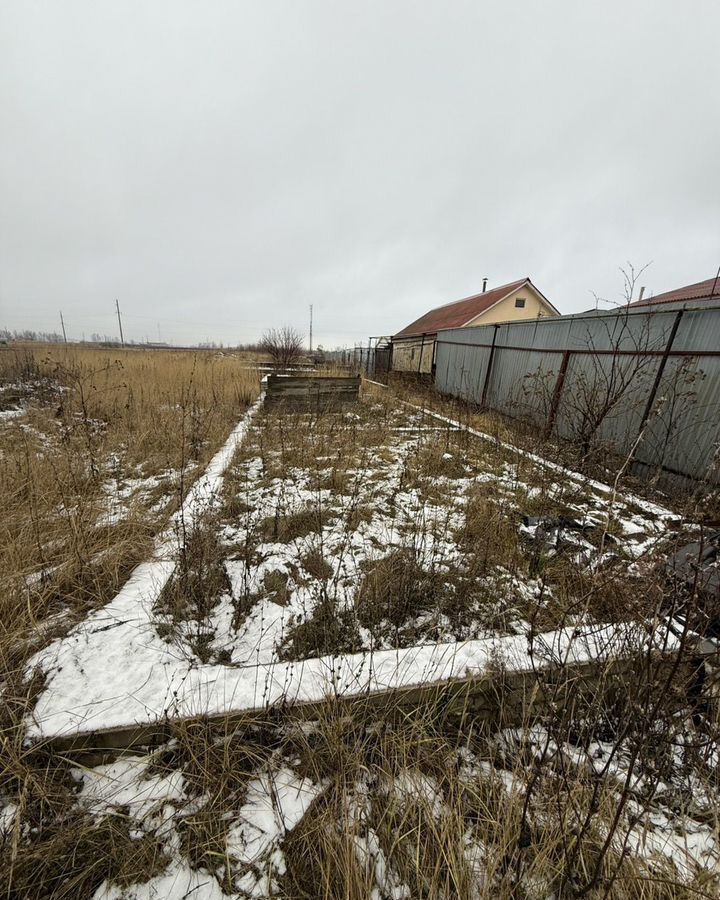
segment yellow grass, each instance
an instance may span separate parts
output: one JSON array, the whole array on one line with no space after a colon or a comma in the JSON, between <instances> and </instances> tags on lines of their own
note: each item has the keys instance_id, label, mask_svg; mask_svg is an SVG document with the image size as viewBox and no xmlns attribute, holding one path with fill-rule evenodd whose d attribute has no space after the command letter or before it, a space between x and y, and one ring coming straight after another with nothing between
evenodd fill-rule
<instances>
[{"instance_id":1,"label":"yellow grass","mask_svg":"<svg viewBox=\"0 0 720 900\"><path fill-rule=\"evenodd\" d=\"M13 670L26 655L28 637L32 626L32 650L48 636L36 626L54 614L79 615L111 598L132 567L147 555L151 539L258 392L259 380L251 359L214 352L125 350L49 346L14 348L0 353L0 403L26 402L27 415L0 421L0 660L4 671ZM112 515L118 496L152 476L146 491L137 491L128 498L122 518Z\"/></svg>"},{"instance_id":2,"label":"yellow grass","mask_svg":"<svg viewBox=\"0 0 720 900\"><path fill-rule=\"evenodd\" d=\"M38 347L0 352L0 384L15 386L3 394L28 403L27 415L0 421L0 710L0 801L18 805L12 832L0 838L0 898L90 898L106 878L120 886L145 881L168 866L160 830L147 829L138 839L138 825L122 807L103 817L93 817L78 807L70 760L23 744L23 722L38 686L25 680L23 662L55 633L111 598L134 565L148 555L153 536L259 390L251 357L204 352ZM242 729L227 723L176 724L171 745L152 755L154 773L181 771L195 810L175 817L181 857L214 873L227 894L235 891L224 839L245 797L246 783L263 767L280 760L323 789L300 823L283 841L287 869L278 877L275 897L366 900L376 881L376 861L358 851L373 834L387 862L409 888L411 898L476 898L615 897L647 900L717 896L717 878L703 870L682 884L668 863L649 865L630 856L623 860L616 844L603 855L602 846L621 794L610 778L599 792L585 767L540 758L524 737L510 753L468 711L389 709L386 721L377 722L377 709L358 703L351 712L330 702L313 723L292 724L275 711ZM289 419L264 433L265 451L282 449L282 468L336 439L318 428L311 440L295 440ZM512 542L498 527L489 499L479 494L470 539L485 553L508 553ZM165 474L163 482L130 500L127 515L117 521L107 519L107 497L130 481ZM616 731L648 706L645 693L630 685L631 699L617 716ZM553 738L567 747L576 723L559 715L545 724ZM678 719L677 727L700 748L717 744L717 737ZM431 479L446 464L441 453L420 458L417 471ZM638 730L645 756L662 746L656 731ZM360 448L347 445L340 455L344 466L356 463ZM584 710L592 725L605 726L605 710ZM322 578L322 558L304 561ZM527 786L533 785L531 809L523 816ZM661 737L668 745L678 736L668 726ZM433 788L408 793L408 781ZM178 599L188 601L190 577ZM467 849L471 842L483 852L479 858ZM699 770L707 781L716 780L716 773ZM378 446L382 443L383 422L377 422ZM201 564L213 548L200 548ZM662 712L674 724L675 708Z\"/></svg>"}]
</instances>

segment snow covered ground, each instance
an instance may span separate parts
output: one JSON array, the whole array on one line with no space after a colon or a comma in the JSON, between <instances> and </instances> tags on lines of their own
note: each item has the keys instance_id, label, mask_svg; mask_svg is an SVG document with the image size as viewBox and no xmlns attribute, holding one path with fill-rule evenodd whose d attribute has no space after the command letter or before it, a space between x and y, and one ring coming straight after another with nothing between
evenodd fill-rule
<instances>
[{"instance_id":1,"label":"snow covered ground","mask_svg":"<svg viewBox=\"0 0 720 900\"><path fill-rule=\"evenodd\" d=\"M155 557L139 567L115 599L30 660L47 676L27 732L31 739L160 721L165 718L264 707L282 701L312 701L331 693L359 693L481 673L493 662L525 671L550 648L575 640L574 654L583 654L615 638L587 605L540 630L531 615L557 605L560 591L531 561L555 561L589 575L612 566L626 573L665 536L674 514L637 498L611 497L606 487L565 476L554 466L549 480L541 460L485 444L452 428L437 431L425 411L368 401L345 414L321 417L264 411L256 404L241 421L157 543ZM185 584L179 564L193 528L217 537L222 558L202 563L191 584L206 584L211 566L220 567L222 589L199 604L184 603L181 616L162 599L173 585L181 595ZM540 518L541 524L522 524L524 510L541 502L542 508L563 510L564 519ZM484 558L499 531L504 537L494 557ZM538 642L537 630L549 632ZM393 605L402 593L400 611Z\"/></svg>"},{"instance_id":2,"label":"snow covered ground","mask_svg":"<svg viewBox=\"0 0 720 900\"><path fill-rule=\"evenodd\" d=\"M138 567L115 599L33 657L27 671L41 670L46 680L26 727L29 741L147 723L363 694L505 670L521 672L635 653L651 647L673 653L678 641L672 633L603 618L609 607L595 608L598 584L637 593L677 518L670 510L568 472L557 464L472 432L427 411L369 398L347 413L324 417L263 411L259 402L243 418L157 541L154 557ZM598 728L584 741L537 726L502 730L486 741L443 747L441 760L418 757L412 740L393 763L353 762L346 774L321 723L297 724L302 740L281 725L275 735L212 738L229 759L232 740L258 741L257 761L233 772L241 784L220 806L211 789L216 770L208 765L208 784L199 789L178 738L153 751L73 771L76 807L97 823L113 818L128 826L132 840L153 839L160 849L151 875L128 884L109 878L96 888L93 900L204 900L285 897L311 842L343 836L368 896L382 900L418 896L412 865L398 848L409 809L456 854L467 896L491 896L507 865L501 838L491 832L515 824L541 764L548 778L527 813L533 835L552 830L560 792L556 773L573 771L581 798L590 772L607 783L609 810L628 783L630 799L613 832L606 814L594 838L609 836L611 850L641 859L651 876L714 884L720 859L711 772L720 764L715 745L705 745L702 770L690 762L698 744L681 720L671 738L665 781L634 765L631 739L615 744ZM539 862L529 862L517 888L527 897L552 897L553 884ZM208 818L216 841L200 860L187 835ZM110 500L105 515L122 515L123 503L153 484L126 480L116 509ZM17 808L0 803L0 837L16 832ZM382 722L357 726L369 744L382 732Z\"/></svg>"},{"instance_id":3,"label":"snow covered ground","mask_svg":"<svg viewBox=\"0 0 720 900\"><path fill-rule=\"evenodd\" d=\"M104 881L93 894L94 900L187 900L198 897L204 900L292 897L292 887L308 865L325 865L332 872L332 860L302 859L324 829L342 836L369 898L413 898L433 864L426 858L415 859L417 837L402 832L409 822L422 822L427 833L421 845L426 854L441 850L443 867L463 884L462 897L490 897L504 873L503 813L511 823L520 812L538 765L580 773L589 768L605 776L604 763L614 752L613 743L596 740L584 747L568 742L558 743L544 726L503 729L484 743L427 750L425 763L409 749L387 748L391 758L375 770L359 763L372 750L373 736L357 746L358 767L345 773L334 771L322 757L323 725L307 724L300 735L286 736L284 749L267 751L251 771L244 771L220 809L213 794L220 772L208 773L205 793L198 793L194 771L185 769L178 744L173 742L148 755L125 756L105 765L73 769L76 807L99 824L108 819L127 823L132 840L152 839L160 849L152 877L129 884ZM607 808L595 827L597 840L607 838L615 861L628 851L639 863L635 873L674 882L680 895L685 885L704 884L710 891L720 873L720 850L713 820L713 795L685 769L681 741L675 750L676 781L663 786L649 802L644 788L645 774L630 767L630 743L618 753L608 787ZM555 833L557 809L568 803L562 815L579 830L581 796L546 798L535 784L536 796L528 809L528 827L534 834ZM517 886L524 896L552 897L556 868L533 856L530 842ZM187 837L201 823L207 823L214 853L204 855L205 865L191 862ZM627 779L633 799L617 822L613 822L612 803ZM7 810L2 828L12 829L15 810ZM679 797L691 789L694 803L679 802ZM582 783L581 774L571 785L576 792ZM308 772L307 754L316 759ZM707 762L717 767L717 756Z\"/></svg>"}]
</instances>

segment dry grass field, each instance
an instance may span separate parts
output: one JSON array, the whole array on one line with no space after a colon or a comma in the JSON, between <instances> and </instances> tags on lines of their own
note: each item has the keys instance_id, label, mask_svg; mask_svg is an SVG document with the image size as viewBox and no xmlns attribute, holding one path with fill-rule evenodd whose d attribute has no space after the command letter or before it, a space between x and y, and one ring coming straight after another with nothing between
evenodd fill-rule
<instances>
[{"instance_id":1,"label":"dry grass field","mask_svg":"<svg viewBox=\"0 0 720 900\"><path fill-rule=\"evenodd\" d=\"M225 897L409 900L416 898L715 898L720 890L720 760L717 714L694 670L689 630L704 627L696 593L669 583L661 567L676 544L682 516L646 499L565 477L498 441L482 441L400 402L411 395L365 386L359 405L328 414L275 408L255 412L214 503L182 542L176 568L148 612L147 629L132 646L140 672L162 656L193 673L223 669L238 674L258 663L297 666L316 657L352 653L371 662L375 653L504 637L522 644L551 629L672 622L680 629L680 651L671 665L647 651L619 682L610 663L588 689L564 674L536 681L543 713L501 726L503 693L499 690L497 721L476 715L471 699L450 705L431 692L412 708L388 698L382 709L362 696L349 704L330 699L308 720L275 707L243 718L199 717L166 723L170 736L160 745L91 760L26 740L35 703L63 682L61 671L28 667L28 659L67 633L75 642L75 676L83 677L83 650L107 633L108 649L123 639L99 618L135 566L153 553L154 539L261 388L252 360L231 354L50 347L0 351L0 667L0 886L6 898L221 900ZM487 429L488 423L432 397L433 407ZM133 673L110 673L119 704Z\"/></svg>"},{"instance_id":2,"label":"dry grass field","mask_svg":"<svg viewBox=\"0 0 720 900\"><path fill-rule=\"evenodd\" d=\"M109 600L134 566L149 554L152 539L257 392L260 382L247 359L213 353L51 347L6 349L0 355L0 421L2 448L0 459L0 615L4 632L1 643L4 671L13 671L23 659L27 638L41 640L60 618L64 624Z\"/></svg>"}]
</instances>

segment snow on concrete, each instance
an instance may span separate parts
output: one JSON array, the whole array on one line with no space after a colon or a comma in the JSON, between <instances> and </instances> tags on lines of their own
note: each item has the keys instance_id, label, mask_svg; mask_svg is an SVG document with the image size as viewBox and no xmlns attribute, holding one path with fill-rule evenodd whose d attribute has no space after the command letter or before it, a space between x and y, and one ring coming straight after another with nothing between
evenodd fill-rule
<instances>
[{"instance_id":1,"label":"snow on concrete","mask_svg":"<svg viewBox=\"0 0 720 900\"><path fill-rule=\"evenodd\" d=\"M222 476L243 438L251 420L261 406L262 395L242 418L225 443L190 489L181 508L171 518L170 525L157 539L153 559L139 565L113 601L87 618L66 637L57 640L29 660L28 669L40 668L49 675L36 712L43 720L43 709L58 704L68 712L73 707L72 721L77 723L90 714L94 699L101 691L105 696L101 706L105 712L117 702L131 705L137 715L138 704L152 707L147 711L162 715L178 677L182 678L184 668L171 648L160 639L154 626L153 608L161 592L174 573L181 535L191 530L203 512L216 497L222 484ZM152 686L152 696L146 689Z\"/></svg>"},{"instance_id":2,"label":"snow on concrete","mask_svg":"<svg viewBox=\"0 0 720 900\"><path fill-rule=\"evenodd\" d=\"M426 415L504 449L514 454L521 455L539 466L601 493L613 495L615 491L614 487L567 468L544 457L494 437L432 410L401 400L400 402L414 409L422 411ZM649 514L667 522L677 521L680 517L665 507L647 500L629 492L620 492L620 496L626 504L631 504Z\"/></svg>"},{"instance_id":3,"label":"snow on concrete","mask_svg":"<svg viewBox=\"0 0 720 900\"><path fill-rule=\"evenodd\" d=\"M135 884L123 887L105 882L93 894L92 900L240 900L240 895L228 895L224 893L215 877L203 869L191 869L186 861L173 859L162 874L154 877L142 884Z\"/></svg>"},{"instance_id":4,"label":"snow on concrete","mask_svg":"<svg viewBox=\"0 0 720 900\"><path fill-rule=\"evenodd\" d=\"M260 400L247 413L192 490L157 545L153 559L139 566L113 601L32 659L29 667L40 667L47 675L47 686L39 697L27 730L30 739L159 722L169 716L188 716L263 708L281 702L313 702L332 695L354 695L482 674L498 664L522 671L563 657L580 661L615 644L616 653L627 647L628 629L613 626L569 628L529 641L521 621L511 635L478 634L467 640L455 640L449 631L443 641L397 650L365 640L366 651L348 656L328 656L296 662L279 661L278 648L287 632L288 622L310 614L318 601L312 586L295 584L287 607L261 596L238 629L233 629L234 597L257 593L267 572L289 570L318 545L316 534L285 542L264 542L261 562L251 567L239 559L226 563L233 593L222 598L211 615L212 650L230 663L201 662L181 639L172 644L158 635L157 598L174 573L181 528L190 529L218 492L226 468L259 407ZM407 455L422 437L403 434L392 446L393 455L379 470L350 471L369 491L359 496L373 505L373 517L350 531L341 515L332 516L321 535L323 553L333 569L333 586L340 609L351 604L366 561L384 556L390 547L410 546L422 565L448 571L460 561L453 533L463 525L468 490L478 481L491 481L500 494L533 489L518 480L517 467L505 462L499 470L447 480L448 503L436 505L402 482ZM241 542L248 528L281 505L284 515L306 508L313 502L330 507L332 492L311 487L309 471L295 469L269 486L258 485L263 461L253 457L243 463L246 482L242 496L249 500L249 520L223 535L229 541ZM669 511L653 506L651 520L617 503L619 513L631 518L629 539L656 540L663 535ZM532 582L500 571L492 584L505 602L510 595L534 597ZM587 496L586 518L602 519L604 502ZM428 411L419 410L411 416L408 427L421 424ZM405 538L403 526L418 521L424 526ZM641 628L630 642L647 640ZM549 494L562 492L561 484L548 487ZM590 555L590 544L578 548Z\"/></svg>"},{"instance_id":5,"label":"snow on concrete","mask_svg":"<svg viewBox=\"0 0 720 900\"><path fill-rule=\"evenodd\" d=\"M537 667L580 663L640 651L652 642L667 653L676 649L680 640L670 633L651 639L642 627L612 625L581 629L569 628L538 635L531 640L524 636L499 636L487 639L310 659L299 662L280 662L241 667L201 664L174 656L169 646L158 638L150 622L139 624L137 618L62 641L55 647L49 685L39 698L26 732L29 740L161 722L167 717L188 717L267 708L276 704L317 702L329 697L349 697L492 673L501 668L516 672L531 672Z\"/></svg>"}]
</instances>

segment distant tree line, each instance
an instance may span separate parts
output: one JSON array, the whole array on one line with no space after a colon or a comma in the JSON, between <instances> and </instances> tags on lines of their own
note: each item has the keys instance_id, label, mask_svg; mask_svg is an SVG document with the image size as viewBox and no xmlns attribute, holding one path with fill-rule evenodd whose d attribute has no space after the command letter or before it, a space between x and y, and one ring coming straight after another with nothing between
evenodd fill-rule
<instances>
[{"instance_id":1,"label":"distant tree line","mask_svg":"<svg viewBox=\"0 0 720 900\"><path fill-rule=\"evenodd\" d=\"M7 341L15 340L18 341L57 342L61 342L63 339L62 333L54 332L34 331L34 330L11 331L7 329L0 329L0 340Z\"/></svg>"},{"instance_id":2,"label":"distant tree line","mask_svg":"<svg viewBox=\"0 0 720 900\"><path fill-rule=\"evenodd\" d=\"M282 365L289 365L299 359L303 354L303 336L292 328L285 326L278 329L271 329L265 332L259 341L239 342L234 344L204 340L194 345L199 349L230 349L266 355ZM31 329L15 330L0 327L0 341L5 343L15 341L19 342L62 343L64 339L62 333L54 331L40 331ZM84 334L82 340L70 339L71 343L89 343L104 346L120 346L120 339L114 336L92 332L87 340ZM339 349L334 351L325 349L319 344L311 356L317 362L321 362L325 359L335 358L347 352ZM166 342L129 339L124 344L130 346L141 346L169 347L173 345Z\"/></svg>"}]
</instances>

